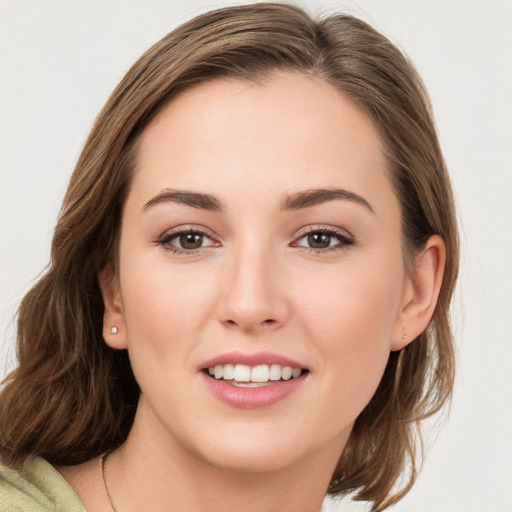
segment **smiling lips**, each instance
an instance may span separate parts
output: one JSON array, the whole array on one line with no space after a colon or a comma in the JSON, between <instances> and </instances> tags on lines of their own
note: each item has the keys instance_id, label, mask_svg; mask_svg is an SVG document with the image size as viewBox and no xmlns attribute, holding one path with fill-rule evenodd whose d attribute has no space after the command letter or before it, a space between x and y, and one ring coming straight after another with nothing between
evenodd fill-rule
<instances>
[{"instance_id":1,"label":"smiling lips","mask_svg":"<svg viewBox=\"0 0 512 512\"><path fill-rule=\"evenodd\" d=\"M209 375L218 380L221 379L235 386L244 387L260 387L268 385L274 382L282 380L286 381L293 378L298 378L302 373L301 368L293 368L289 366L283 366L276 364L251 366L240 364L235 365L230 364L212 366L208 368Z\"/></svg>"},{"instance_id":2,"label":"smiling lips","mask_svg":"<svg viewBox=\"0 0 512 512\"><path fill-rule=\"evenodd\" d=\"M260 408L269 406L286 397L299 387L309 373L308 369L304 368L298 363L287 358L272 353L246 354L237 352L230 354L226 354L208 361L204 365L202 370L207 386L222 402L237 408Z\"/></svg>"}]
</instances>

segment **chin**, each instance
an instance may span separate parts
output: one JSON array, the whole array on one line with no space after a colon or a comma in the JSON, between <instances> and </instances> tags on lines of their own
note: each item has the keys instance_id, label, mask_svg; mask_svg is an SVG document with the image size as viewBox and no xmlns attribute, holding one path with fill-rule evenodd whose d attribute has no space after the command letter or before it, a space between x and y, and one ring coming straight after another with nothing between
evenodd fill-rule
<instances>
[{"instance_id":1,"label":"chin","mask_svg":"<svg viewBox=\"0 0 512 512\"><path fill-rule=\"evenodd\" d=\"M243 473L273 473L303 464L309 466L316 457L326 454L337 461L342 452L350 431L338 433L331 436L327 435L323 436L320 431L315 430L315 434L302 431L298 423L294 424L300 428L294 428L293 418L288 418L285 425L259 425L249 421L237 425L233 428L228 428L222 433L211 432L207 439L203 439L198 455L210 465L222 470Z\"/></svg>"},{"instance_id":2,"label":"chin","mask_svg":"<svg viewBox=\"0 0 512 512\"><path fill-rule=\"evenodd\" d=\"M217 443L208 450L203 451L203 459L211 465L221 470L241 473L268 473L277 472L297 463L305 454L296 451L296 443L282 443L277 447L274 439L272 443L253 443L249 444L242 442L235 442Z\"/></svg>"}]
</instances>

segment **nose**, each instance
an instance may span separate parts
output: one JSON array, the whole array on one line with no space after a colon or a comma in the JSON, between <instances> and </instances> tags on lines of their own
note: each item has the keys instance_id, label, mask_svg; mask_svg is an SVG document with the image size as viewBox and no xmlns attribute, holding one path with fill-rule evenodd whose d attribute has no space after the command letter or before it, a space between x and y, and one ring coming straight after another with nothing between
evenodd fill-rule
<instances>
[{"instance_id":1,"label":"nose","mask_svg":"<svg viewBox=\"0 0 512 512\"><path fill-rule=\"evenodd\" d=\"M285 324L289 316L289 305L285 295L285 288L282 274L279 270L278 256L267 249L262 248L258 250L253 249L239 250L226 262L225 275L221 281L224 286L218 306L219 321L229 328L236 328L248 333L265 330L278 328Z\"/></svg>"}]
</instances>

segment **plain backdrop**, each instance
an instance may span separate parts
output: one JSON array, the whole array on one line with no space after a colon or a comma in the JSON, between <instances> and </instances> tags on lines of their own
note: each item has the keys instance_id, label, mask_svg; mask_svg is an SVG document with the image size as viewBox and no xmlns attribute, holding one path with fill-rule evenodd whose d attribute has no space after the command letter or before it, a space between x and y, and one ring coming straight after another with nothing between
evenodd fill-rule
<instances>
[{"instance_id":1,"label":"plain backdrop","mask_svg":"<svg viewBox=\"0 0 512 512\"><path fill-rule=\"evenodd\" d=\"M439 435L428 435L428 456L418 484L393 511L400 512L512 512L512 299L512 78L512 2L508 0L361 0L357 2L316 1L297 2L317 14L342 10L362 17L383 32L412 57L431 94L442 144L453 180L462 232L462 268L454 312L458 349L458 374L451 415ZM69 176L97 112L129 66L148 47L180 23L201 12L229 4L225 2L162 0L0 0L0 364L0 378L14 365L14 330L12 321L17 304L48 261L52 231ZM332 504L332 510L363 511L364 505Z\"/></svg>"}]
</instances>

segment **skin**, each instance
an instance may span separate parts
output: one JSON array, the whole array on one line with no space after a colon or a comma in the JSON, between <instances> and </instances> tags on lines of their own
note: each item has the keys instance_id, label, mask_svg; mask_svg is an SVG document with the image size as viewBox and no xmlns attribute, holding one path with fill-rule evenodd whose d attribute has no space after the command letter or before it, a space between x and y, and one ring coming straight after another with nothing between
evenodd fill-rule
<instances>
[{"instance_id":1,"label":"skin","mask_svg":"<svg viewBox=\"0 0 512 512\"><path fill-rule=\"evenodd\" d=\"M117 275L109 265L99 276L105 304L104 338L115 349L128 349L133 369L142 391L134 425L127 442L108 459L107 480L117 511L165 510L216 510L318 511L333 472L357 417L377 389L390 352L401 348L426 328L433 312L442 277L444 246L439 237L432 237L416 259L414 275L407 275L403 260L399 205L389 180L379 132L364 113L323 80L281 71L258 85L233 79L218 79L186 90L162 111L143 134L132 183L123 212ZM265 408L241 409L222 403L207 389L200 368L205 360L235 350L250 354L264 350L292 358L310 370L302 385L284 399ZM90 511L109 510L97 460L75 468L59 468ZM286 207L297 194L316 189L349 191L367 202L339 196L292 209ZM214 196L222 212L160 197L171 189ZM197 249L181 250L177 231L193 229L204 234ZM326 248L312 249L310 231L331 230ZM112 325L118 326L118 334L110 335Z\"/></svg>"}]
</instances>

